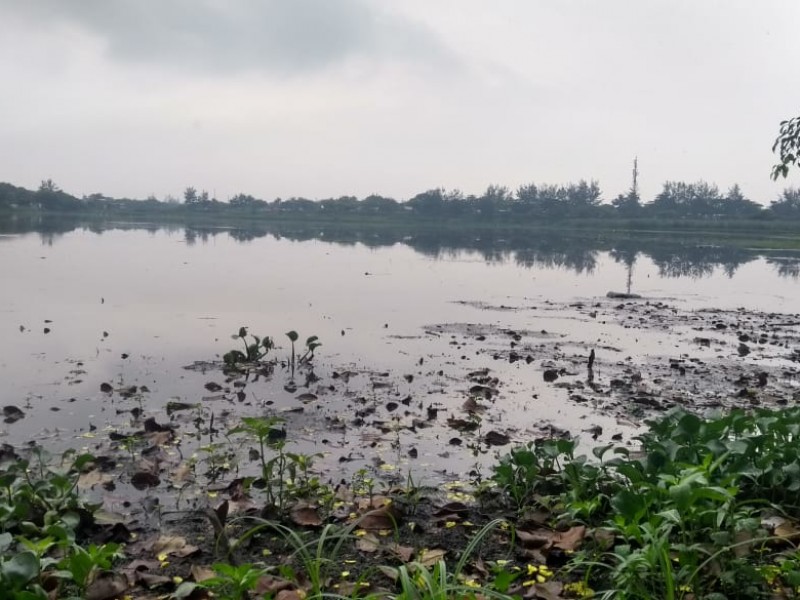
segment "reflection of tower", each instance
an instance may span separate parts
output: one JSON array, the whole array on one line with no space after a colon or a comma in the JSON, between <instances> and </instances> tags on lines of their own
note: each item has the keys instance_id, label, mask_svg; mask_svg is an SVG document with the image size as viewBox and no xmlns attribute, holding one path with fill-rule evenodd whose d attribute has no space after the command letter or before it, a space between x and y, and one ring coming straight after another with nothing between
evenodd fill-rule
<instances>
[{"instance_id":1,"label":"reflection of tower","mask_svg":"<svg viewBox=\"0 0 800 600\"><path fill-rule=\"evenodd\" d=\"M635 157L633 163L631 195L632 198L638 199L638 157ZM636 258L635 252L633 258L627 262L626 294L630 294L631 292L633 268Z\"/></svg>"}]
</instances>

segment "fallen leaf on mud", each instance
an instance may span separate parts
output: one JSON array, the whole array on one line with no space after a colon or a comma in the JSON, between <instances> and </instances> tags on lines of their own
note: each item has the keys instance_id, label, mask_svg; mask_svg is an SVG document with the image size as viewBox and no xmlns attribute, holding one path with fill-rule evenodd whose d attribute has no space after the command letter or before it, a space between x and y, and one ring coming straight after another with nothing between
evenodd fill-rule
<instances>
[{"instance_id":1,"label":"fallen leaf on mud","mask_svg":"<svg viewBox=\"0 0 800 600\"><path fill-rule=\"evenodd\" d=\"M366 497L361 497L356 500L356 508L360 511L364 511L383 508L390 505L392 502L388 496L380 495L374 495L370 498Z\"/></svg>"},{"instance_id":2,"label":"fallen leaf on mud","mask_svg":"<svg viewBox=\"0 0 800 600\"><path fill-rule=\"evenodd\" d=\"M391 505L367 513L359 520L359 527L366 530L384 530L395 529L398 521L396 512Z\"/></svg>"},{"instance_id":3,"label":"fallen leaf on mud","mask_svg":"<svg viewBox=\"0 0 800 600\"><path fill-rule=\"evenodd\" d=\"M109 572L102 572L86 587L85 594L86 600L106 600L117 597L128 589L129 585L127 577L121 573Z\"/></svg>"},{"instance_id":4,"label":"fallen leaf on mud","mask_svg":"<svg viewBox=\"0 0 800 600\"><path fill-rule=\"evenodd\" d=\"M167 444L173 440L173 435L172 431L162 431L158 432L149 433L145 436L148 442L152 446L162 446Z\"/></svg>"},{"instance_id":5,"label":"fallen leaf on mud","mask_svg":"<svg viewBox=\"0 0 800 600\"><path fill-rule=\"evenodd\" d=\"M472 413L482 412L486 410L486 406L480 404L475 398L471 397L466 400L462 406L462 409L467 412Z\"/></svg>"},{"instance_id":6,"label":"fallen leaf on mud","mask_svg":"<svg viewBox=\"0 0 800 600\"><path fill-rule=\"evenodd\" d=\"M190 570L190 574L192 578L195 582L201 582L211 578L216 577L216 573L209 567L202 566L198 565L192 565Z\"/></svg>"},{"instance_id":7,"label":"fallen leaf on mud","mask_svg":"<svg viewBox=\"0 0 800 600\"><path fill-rule=\"evenodd\" d=\"M466 504L459 502L449 502L438 508L433 514L434 516L439 517L456 514L464 514L468 513L470 509Z\"/></svg>"},{"instance_id":8,"label":"fallen leaf on mud","mask_svg":"<svg viewBox=\"0 0 800 600\"><path fill-rule=\"evenodd\" d=\"M468 432L477 430L480 425L480 422L476 420L469 420L452 417L447 418L447 425L452 428L462 432L466 431Z\"/></svg>"},{"instance_id":9,"label":"fallen leaf on mud","mask_svg":"<svg viewBox=\"0 0 800 600\"><path fill-rule=\"evenodd\" d=\"M399 575L399 571L395 568L383 565L379 565L377 568L381 573L389 579L394 582L398 579Z\"/></svg>"},{"instance_id":10,"label":"fallen leaf on mud","mask_svg":"<svg viewBox=\"0 0 800 600\"><path fill-rule=\"evenodd\" d=\"M572 527L566 531L562 532L557 532L553 542L554 547L567 551L574 551L582 542L586 534L586 527L581 525Z\"/></svg>"},{"instance_id":11,"label":"fallen leaf on mud","mask_svg":"<svg viewBox=\"0 0 800 600\"><path fill-rule=\"evenodd\" d=\"M318 395L309 392L298 395L295 399L303 403L308 403L318 400Z\"/></svg>"},{"instance_id":12,"label":"fallen leaf on mud","mask_svg":"<svg viewBox=\"0 0 800 600\"><path fill-rule=\"evenodd\" d=\"M322 525L322 521L318 513L317 508L306 504L302 504L291 509L290 515L292 520L296 525L308 527L317 527Z\"/></svg>"},{"instance_id":13,"label":"fallen leaf on mud","mask_svg":"<svg viewBox=\"0 0 800 600\"><path fill-rule=\"evenodd\" d=\"M113 392L113 388L110 384L103 382L105 383L101 383L100 388L101 391L105 393L109 393L109 394Z\"/></svg>"},{"instance_id":14,"label":"fallen leaf on mud","mask_svg":"<svg viewBox=\"0 0 800 600\"><path fill-rule=\"evenodd\" d=\"M302 593L298 590L293 590L285 589L278 592L276 596L276 600L305 600L307 594Z\"/></svg>"},{"instance_id":15,"label":"fallen leaf on mud","mask_svg":"<svg viewBox=\"0 0 800 600\"><path fill-rule=\"evenodd\" d=\"M24 418L25 414L22 410L15 406L11 405L8 405L3 407L2 411L4 416L4 422L10 424L14 423L23 418Z\"/></svg>"},{"instance_id":16,"label":"fallen leaf on mud","mask_svg":"<svg viewBox=\"0 0 800 600\"><path fill-rule=\"evenodd\" d=\"M580 545L586 534L586 526L576 526L564 531L554 531L549 529L523 530L517 530L517 537L524 547L545 550L553 547L568 551L574 550Z\"/></svg>"},{"instance_id":17,"label":"fallen leaf on mud","mask_svg":"<svg viewBox=\"0 0 800 600\"><path fill-rule=\"evenodd\" d=\"M144 471L137 471L131 478L131 485L138 490L142 490L151 487L156 487L161 483L158 475Z\"/></svg>"},{"instance_id":18,"label":"fallen leaf on mud","mask_svg":"<svg viewBox=\"0 0 800 600\"><path fill-rule=\"evenodd\" d=\"M788 520L782 520L774 529L774 535L781 538L797 538L800 534L800 529L798 529L797 524L792 522Z\"/></svg>"},{"instance_id":19,"label":"fallen leaf on mud","mask_svg":"<svg viewBox=\"0 0 800 600\"><path fill-rule=\"evenodd\" d=\"M409 546L403 546L395 543L389 546L389 550L397 556L402 562L406 563L410 562L414 552L414 548Z\"/></svg>"},{"instance_id":20,"label":"fallen leaf on mud","mask_svg":"<svg viewBox=\"0 0 800 600\"><path fill-rule=\"evenodd\" d=\"M293 584L285 579L268 576L263 576L257 582L255 591L258 596L262 596L268 594L272 594L278 592L278 597L280 597L281 592L288 591L294 591L289 588L293 588Z\"/></svg>"},{"instance_id":21,"label":"fallen leaf on mud","mask_svg":"<svg viewBox=\"0 0 800 600\"><path fill-rule=\"evenodd\" d=\"M446 554L446 550L437 548L432 549L424 549L419 552L418 560L424 567L432 567L437 563L444 558Z\"/></svg>"},{"instance_id":22,"label":"fallen leaf on mud","mask_svg":"<svg viewBox=\"0 0 800 600\"><path fill-rule=\"evenodd\" d=\"M546 529L539 529L530 531L519 529L516 532L516 536L522 545L529 548L550 548L553 542L553 538L555 534L552 530Z\"/></svg>"},{"instance_id":23,"label":"fallen leaf on mud","mask_svg":"<svg viewBox=\"0 0 800 600\"><path fill-rule=\"evenodd\" d=\"M204 386L206 390L213 393L221 391L223 387L215 382L209 382L204 385Z\"/></svg>"},{"instance_id":24,"label":"fallen leaf on mud","mask_svg":"<svg viewBox=\"0 0 800 600\"><path fill-rule=\"evenodd\" d=\"M485 443L491 446L501 446L506 445L510 443L510 437L507 435L493 430L488 432L487 432L484 439Z\"/></svg>"},{"instance_id":25,"label":"fallen leaf on mud","mask_svg":"<svg viewBox=\"0 0 800 600\"><path fill-rule=\"evenodd\" d=\"M371 553L375 552L379 549L380 545L380 541L377 536L371 533L367 533L367 534L359 538L356 543L356 548L363 552Z\"/></svg>"},{"instance_id":26,"label":"fallen leaf on mud","mask_svg":"<svg viewBox=\"0 0 800 600\"><path fill-rule=\"evenodd\" d=\"M135 581L149 588L172 583L173 579L170 577L163 575L141 571L137 571L135 574Z\"/></svg>"},{"instance_id":27,"label":"fallen leaf on mud","mask_svg":"<svg viewBox=\"0 0 800 600\"><path fill-rule=\"evenodd\" d=\"M182 462L173 472L170 478L173 483L177 483L185 481L192 478L192 468L188 462Z\"/></svg>"},{"instance_id":28,"label":"fallen leaf on mud","mask_svg":"<svg viewBox=\"0 0 800 600\"><path fill-rule=\"evenodd\" d=\"M79 476L77 484L79 488L85 489L87 488L91 488L99 484L104 484L109 482L113 479L110 474L101 472L99 469L92 469L94 470L83 473Z\"/></svg>"},{"instance_id":29,"label":"fallen leaf on mud","mask_svg":"<svg viewBox=\"0 0 800 600\"><path fill-rule=\"evenodd\" d=\"M556 581L548 581L550 582L536 583L533 587L534 597L540 600L563 600L565 596L562 596L563 588L563 584Z\"/></svg>"},{"instance_id":30,"label":"fallen leaf on mud","mask_svg":"<svg viewBox=\"0 0 800 600\"><path fill-rule=\"evenodd\" d=\"M198 548L187 543L184 537L178 536L161 536L152 544L151 549L156 555L165 554L173 554L179 557L186 557L198 551Z\"/></svg>"}]
</instances>

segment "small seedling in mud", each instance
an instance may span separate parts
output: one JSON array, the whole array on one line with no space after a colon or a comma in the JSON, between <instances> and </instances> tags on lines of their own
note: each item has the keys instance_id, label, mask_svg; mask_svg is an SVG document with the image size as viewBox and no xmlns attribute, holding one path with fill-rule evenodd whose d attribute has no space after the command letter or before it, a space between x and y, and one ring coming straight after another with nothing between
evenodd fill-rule
<instances>
[{"instance_id":1,"label":"small seedling in mud","mask_svg":"<svg viewBox=\"0 0 800 600\"><path fill-rule=\"evenodd\" d=\"M374 478L368 476L368 471L363 468L357 471L353 476L352 489L356 495L366 495L371 503L374 497L375 486L375 482Z\"/></svg>"},{"instance_id":2,"label":"small seedling in mud","mask_svg":"<svg viewBox=\"0 0 800 600\"><path fill-rule=\"evenodd\" d=\"M293 483L292 490L297 497L311 497L321 488L321 484L318 478L310 476L310 471L316 458L324 458L322 453L311 454L293 453L285 453L288 460L288 471L290 479Z\"/></svg>"},{"instance_id":3,"label":"small seedling in mud","mask_svg":"<svg viewBox=\"0 0 800 600\"><path fill-rule=\"evenodd\" d=\"M262 469L262 477L268 505L277 507L282 512L286 504L287 496L285 483L287 478L287 467L290 461L284 451L286 434L285 429L279 429L275 426L284 421L276 417L244 417L241 424L228 432L229 434L244 433L256 439L259 444L259 453ZM267 445L278 453L267 461L266 454Z\"/></svg>"},{"instance_id":4,"label":"small seedling in mud","mask_svg":"<svg viewBox=\"0 0 800 600\"><path fill-rule=\"evenodd\" d=\"M274 346L273 340L269 336L260 337L250 334L250 340L248 343L248 332L247 327L240 327L238 334L232 335L233 339L241 339L245 349L245 351L234 349L228 352L223 356L223 360L227 366L234 367L240 363L253 363L263 360Z\"/></svg>"},{"instance_id":5,"label":"small seedling in mud","mask_svg":"<svg viewBox=\"0 0 800 600\"><path fill-rule=\"evenodd\" d=\"M286 333L286 336L290 339L291 345L291 355L289 363L292 373L292 377L294 376L294 372L297 364L301 365L310 362L314 357L314 351L321 346L318 336L314 335L306 339L305 346L305 352L297 359L296 354L295 343L299 338L299 334L293 330Z\"/></svg>"}]
</instances>

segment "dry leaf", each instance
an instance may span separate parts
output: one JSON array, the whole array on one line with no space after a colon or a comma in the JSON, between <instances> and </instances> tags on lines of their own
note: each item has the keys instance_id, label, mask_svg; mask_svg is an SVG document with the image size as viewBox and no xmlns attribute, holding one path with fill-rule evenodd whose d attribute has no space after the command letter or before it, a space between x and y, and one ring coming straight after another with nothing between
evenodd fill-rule
<instances>
[{"instance_id":1,"label":"dry leaf","mask_svg":"<svg viewBox=\"0 0 800 600\"><path fill-rule=\"evenodd\" d=\"M188 544L184 538L179 536L160 536L152 545L151 549L156 555L163 554L173 554L179 557L186 557L198 551L197 547Z\"/></svg>"},{"instance_id":2,"label":"dry leaf","mask_svg":"<svg viewBox=\"0 0 800 600\"><path fill-rule=\"evenodd\" d=\"M377 536L372 533L367 533L367 534L359 538L356 543L356 548L364 552L370 553L375 552L379 549L380 545L380 541Z\"/></svg>"},{"instance_id":3,"label":"dry leaf","mask_svg":"<svg viewBox=\"0 0 800 600\"><path fill-rule=\"evenodd\" d=\"M126 591L129 587L128 578L123 574L109 571L100 573L86 588L85 593L86 600L107 600L117 597Z\"/></svg>"},{"instance_id":4,"label":"dry leaf","mask_svg":"<svg viewBox=\"0 0 800 600\"><path fill-rule=\"evenodd\" d=\"M91 488L99 484L105 484L113 480L112 476L107 473L103 473L98 469L94 469L92 470L81 474L78 479L77 487L84 489Z\"/></svg>"},{"instance_id":5,"label":"dry leaf","mask_svg":"<svg viewBox=\"0 0 800 600\"><path fill-rule=\"evenodd\" d=\"M359 521L360 528L368 530L383 530L396 529L397 521L392 505L366 513Z\"/></svg>"},{"instance_id":6,"label":"dry leaf","mask_svg":"<svg viewBox=\"0 0 800 600\"><path fill-rule=\"evenodd\" d=\"M290 590L286 589L278 592L276 596L276 600L305 600L306 595L304 593L302 594L297 590Z\"/></svg>"},{"instance_id":7,"label":"dry leaf","mask_svg":"<svg viewBox=\"0 0 800 600\"><path fill-rule=\"evenodd\" d=\"M389 548L402 562L406 563L410 562L414 552L414 548L408 546L404 546L397 544L392 544Z\"/></svg>"},{"instance_id":8,"label":"dry leaf","mask_svg":"<svg viewBox=\"0 0 800 600\"><path fill-rule=\"evenodd\" d=\"M135 571L135 579L136 583L140 583L149 588L174 582L172 578L164 575L140 571Z\"/></svg>"},{"instance_id":9,"label":"dry leaf","mask_svg":"<svg viewBox=\"0 0 800 600\"><path fill-rule=\"evenodd\" d=\"M201 582L211 578L216 577L216 573L210 567L198 565L192 565L190 569L190 573L193 581L197 582Z\"/></svg>"},{"instance_id":10,"label":"dry leaf","mask_svg":"<svg viewBox=\"0 0 800 600\"><path fill-rule=\"evenodd\" d=\"M563 532L557 532L553 540L553 546L566 551L574 551L580 545L586 534L586 527L582 525L573 527Z\"/></svg>"},{"instance_id":11,"label":"dry leaf","mask_svg":"<svg viewBox=\"0 0 800 600\"><path fill-rule=\"evenodd\" d=\"M418 561L419 562L426 567L432 567L446 556L446 550L437 548L434 549L424 549L419 552Z\"/></svg>"},{"instance_id":12,"label":"dry leaf","mask_svg":"<svg viewBox=\"0 0 800 600\"><path fill-rule=\"evenodd\" d=\"M170 479L174 483L179 483L188 480L192 479L192 469L188 462L182 462L173 472Z\"/></svg>"},{"instance_id":13,"label":"dry leaf","mask_svg":"<svg viewBox=\"0 0 800 600\"><path fill-rule=\"evenodd\" d=\"M295 506L291 511L290 514L291 519L296 525L308 527L317 527L322 525L322 521L318 513L318 508L305 504Z\"/></svg>"},{"instance_id":14,"label":"dry leaf","mask_svg":"<svg viewBox=\"0 0 800 600\"><path fill-rule=\"evenodd\" d=\"M516 536L522 545L529 548L542 548L547 549L551 547L553 543L553 539L556 534L552 530L546 529L540 529L528 531L520 529L516 530Z\"/></svg>"}]
</instances>

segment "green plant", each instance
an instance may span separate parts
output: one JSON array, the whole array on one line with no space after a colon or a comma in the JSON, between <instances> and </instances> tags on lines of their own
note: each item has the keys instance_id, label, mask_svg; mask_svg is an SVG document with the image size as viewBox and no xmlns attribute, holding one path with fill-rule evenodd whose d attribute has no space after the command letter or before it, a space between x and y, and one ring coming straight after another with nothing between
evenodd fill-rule
<instances>
[{"instance_id":1,"label":"green plant","mask_svg":"<svg viewBox=\"0 0 800 600\"><path fill-rule=\"evenodd\" d=\"M178 599L190 597L197 588L212 590L215 597L224 600L241 600L249 597L250 592L255 590L261 578L270 572L269 568L251 564L233 565L226 563L218 563L213 565L216 576L205 580L199 583L187 582L182 582L171 597Z\"/></svg>"},{"instance_id":2,"label":"green plant","mask_svg":"<svg viewBox=\"0 0 800 600\"><path fill-rule=\"evenodd\" d=\"M284 510L288 499L287 484L289 459L285 450L285 430L276 427L283 420L276 417L243 417L240 425L228 432L230 434L243 433L255 438L259 444L259 454L262 470L262 478L268 506L276 506L280 512ZM277 452L272 458L267 459L266 452L267 447ZM308 467L307 459L303 459L306 465L306 476ZM300 460L299 455L295 455Z\"/></svg>"},{"instance_id":3,"label":"green plant","mask_svg":"<svg viewBox=\"0 0 800 600\"><path fill-rule=\"evenodd\" d=\"M439 560L430 568L419 560L399 567L395 571L401 592L396 596L397 600L450 600L454 598L470 598L487 597L506 600L512 598L506 591L514 576L502 576L497 573L489 585L480 585L465 576L464 570L467 563L488 534L505 521L501 519L495 519L484 526L473 536L461 554L452 571L448 570L447 562Z\"/></svg>"},{"instance_id":4,"label":"green plant","mask_svg":"<svg viewBox=\"0 0 800 600\"><path fill-rule=\"evenodd\" d=\"M321 346L321 343L316 335L308 337L305 343L305 350L298 360L296 357L296 353L295 344L299 338L298 333L293 330L286 333L286 336L290 339L291 345L291 354L289 363L291 368L292 378L294 375L296 364L304 364L310 362L314 357L314 351Z\"/></svg>"},{"instance_id":5,"label":"green plant","mask_svg":"<svg viewBox=\"0 0 800 600\"><path fill-rule=\"evenodd\" d=\"M244 352L237 349L233 349L223 355L223 360L226 365L232 367L244 362L251 363L263 360L274 347L274 342L270 337L264 336L263 338L250 334L251 341L247 341L248 333L248 327L240 327L238 334L232 335L233 339L241 339L245 349Z\"/></svg>"},{"instance_id":6,"label":"green plant","mask_svg":"<svg viewBox=\"0 0 800 600\"><path fill-rule=\"evenodd\" d=\"M59 571L55 572L57 576L71 580L81 590L85 590L100 571L111 569L112 561L123 556L118 544L110 543L98 546L93 543L86 547L74 546L71 552L58 563Z\"/></svg>"},{"instance_id":7,"label":"green plant","mask_svg":"<svg viewBox=\"0 0 800 600\"><path fill-rule=\"evenodd\" d=\"M331 524L326 525L316 537L310 537L274 521L257 518L247 518L247 522L255 522L255 525L242 534L234 545L232 550L262 532L276 532L293 549L292 558L297 561L302 568L302 573L307 583L307 595L314 598L330 596L325 589L327 580L335 568L339 567L339 555L345 542L353 539L352 531L358 526L358 520L345 527L338 527ZM295 573L288 564L279 569L282 576L291 581L296 581Z\"/></svg>"}]
</instances>

